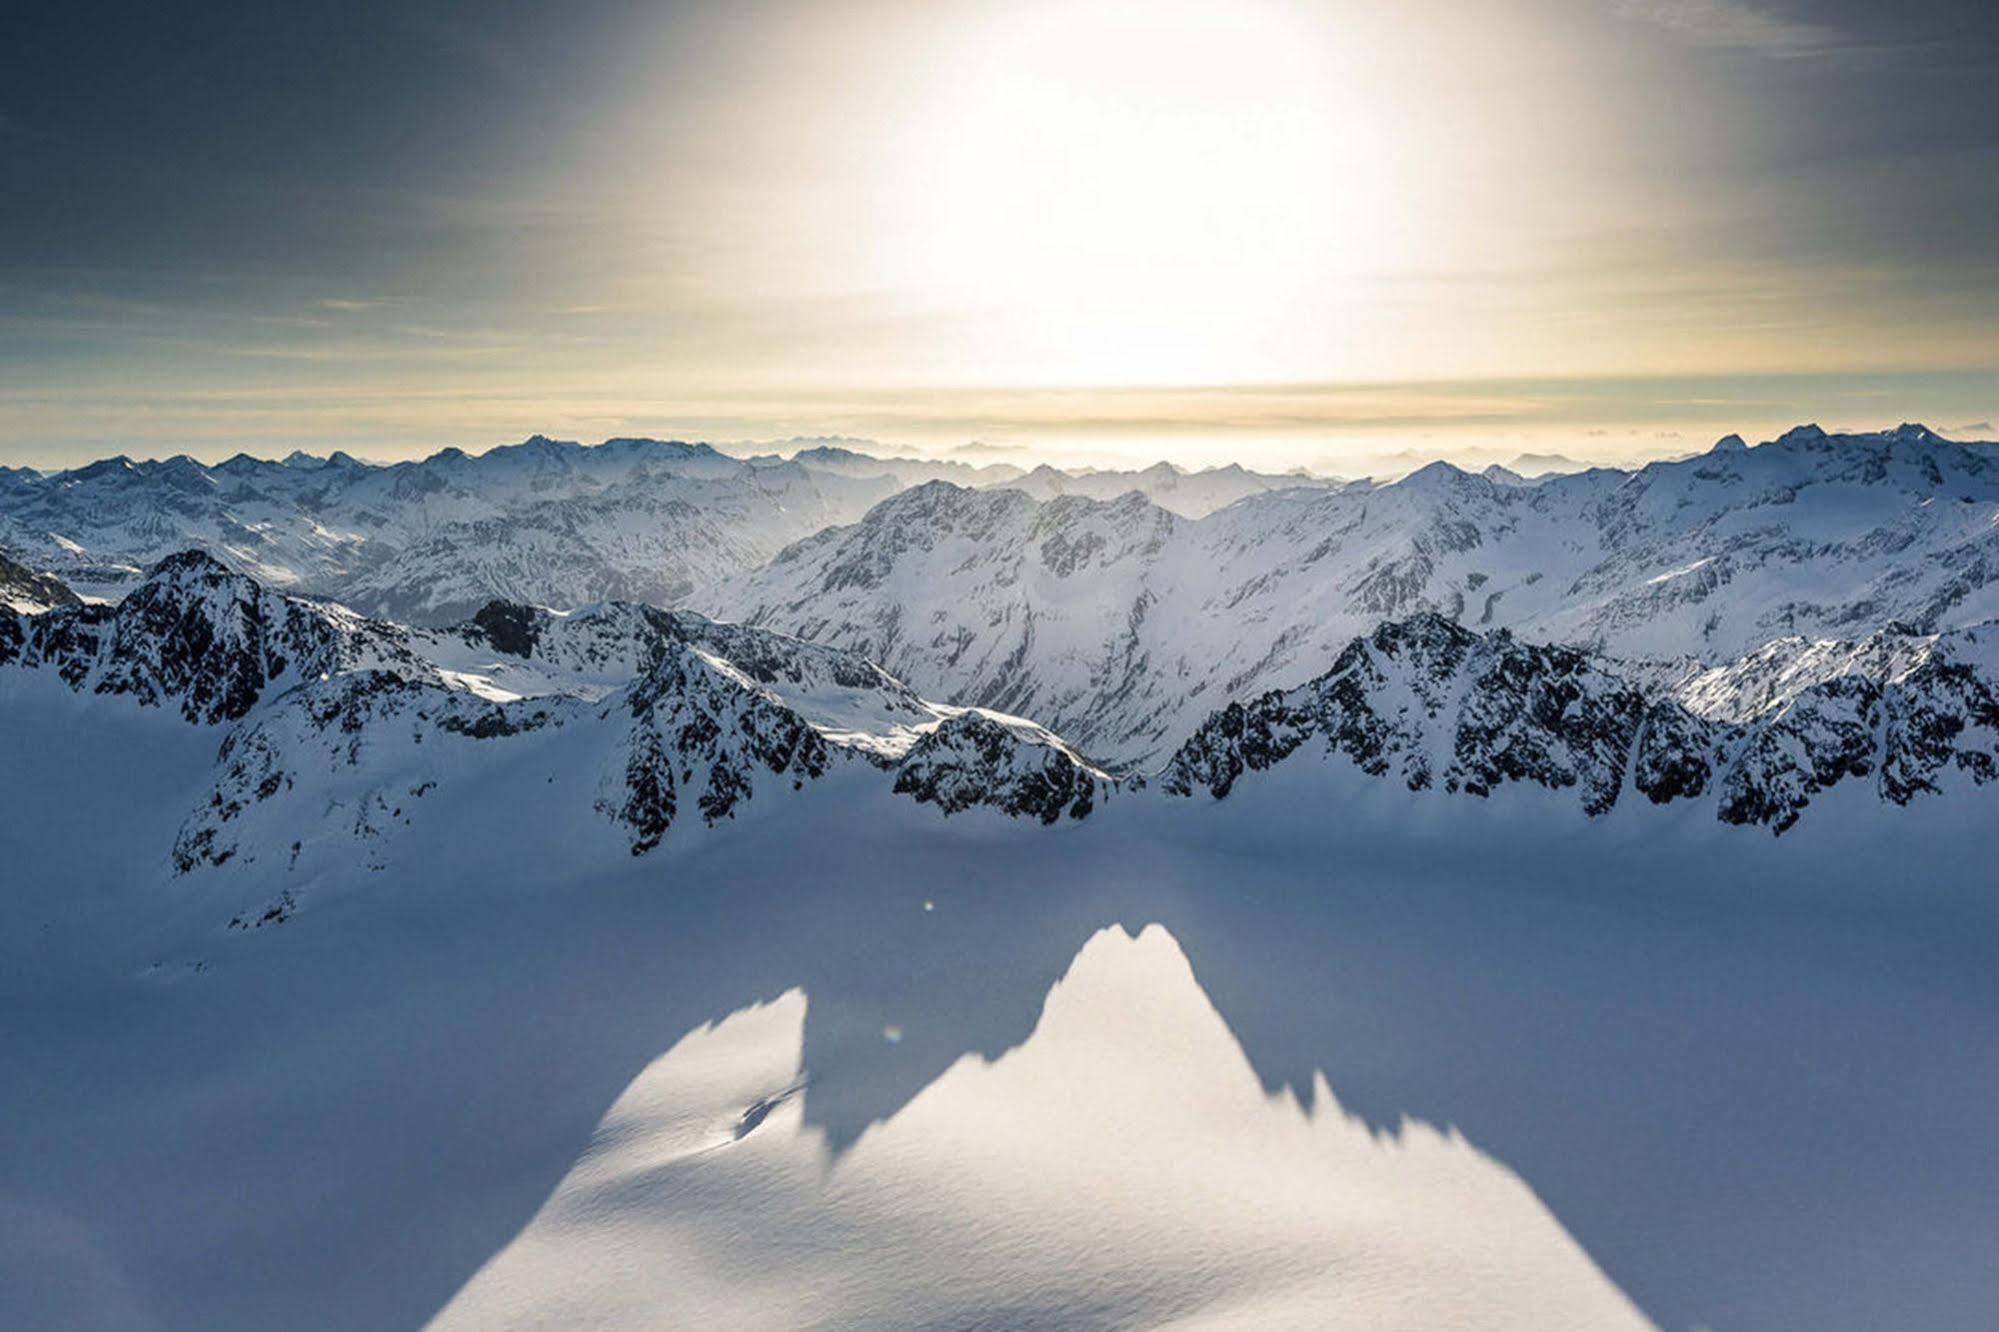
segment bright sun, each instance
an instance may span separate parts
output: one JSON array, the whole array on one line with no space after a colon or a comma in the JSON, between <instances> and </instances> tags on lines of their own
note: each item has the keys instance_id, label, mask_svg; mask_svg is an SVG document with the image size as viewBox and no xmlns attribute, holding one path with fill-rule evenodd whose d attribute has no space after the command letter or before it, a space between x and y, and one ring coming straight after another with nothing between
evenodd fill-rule
<instances>
[{"instance_id":1,"label":"bright sun","mask_svg":"<svg viewBox=\"0 0 1999 1332\"><path fill-rule=\"evenodd\" d=\"M1350 288L1405 260L1413 231L1398 214L1400 156L1393 112L1352 45L1342 48L1320 18L1273 0L1098 0L1010 7L928 56L920 93L887 157L875 270L917 310L964 314L977 335L965 346L968 376L1056 383L1178 383L1265 372L1287 344L1306 338L1322 353Z\"/></svg>"}]
</instances>

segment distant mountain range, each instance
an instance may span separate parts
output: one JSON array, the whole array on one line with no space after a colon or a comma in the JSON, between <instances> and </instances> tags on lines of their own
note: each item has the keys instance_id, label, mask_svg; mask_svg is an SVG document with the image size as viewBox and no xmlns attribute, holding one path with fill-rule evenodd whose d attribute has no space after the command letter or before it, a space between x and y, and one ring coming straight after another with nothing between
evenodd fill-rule
<instances>
[{"instance_id":1,"label":"distant mountain range","mask_svg":"<svg viewBox=\"0 0 1999 1332\"><path fill-rule=\"evenodd\" d=\"M1756 449L1731 436L1696 458L1626 471L1600 469L1528 483L1434 464L1394 484L1297 487L1254 494L1192 521L1137 493L1106 501L1072 494L1039 501L1013 487L972 491L937 481L893 495L856 523L819 532L785 549L766 566L717 582L696 603L715 615L831 644L870 657L929 695L1036 717L1108 763L1160 762L1219 703L1306 680L1354 638L1387 621L1431 612L1474 629L1511 628L1523 636L1632 660L1721 663L1782 637L1860 638L1893 625L1928 634L1999 619L1999 449L1947 441L1918 425L1842 437L1804 426Z\"/></svg>"},{"instance_id":2,"label":"distant mountain range","mask_svg":"<svg viewBox=\"0 0 1999 1332\"><path fill-rule=\"evenodd\" d=\"M495 596L565 609L609 598L673 605L695 600L721 578L760 566L788 543L827 527L856 520L873 504L908 486L941 479L968 486L1021 485L1040 492L1066 486L1094 494L1142 493L1193 516L1243 496L1299 481L1229 468L1189 474L1164 465L1141 472L1081 474L875 456L829 441L798 441L792 456L731 457L703 444L622 438L591 446L537 437L474 456L452 448L418 462L375 465L338 453L326 459L295 453L279 463L240 455L210 467L188 457L136 462L120 456L59 473L0 468L0 547L91 597L120 596L153 561L198 546L237 569L293 591L337 599L371 614L436 625L461 619Z\"/></svg>"}]
</instances>

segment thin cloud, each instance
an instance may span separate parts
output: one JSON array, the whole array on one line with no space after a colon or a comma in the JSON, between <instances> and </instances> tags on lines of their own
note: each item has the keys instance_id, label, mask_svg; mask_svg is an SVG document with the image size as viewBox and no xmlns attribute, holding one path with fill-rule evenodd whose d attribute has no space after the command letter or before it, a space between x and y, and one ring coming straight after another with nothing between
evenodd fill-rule
<instances>
[{"instance_id":1,"label":"thin cloud","mask_svg":"<svg viewBox=\"0 0 1999 1332\"><path fill-rule=\"evenodd\" d=\"M375 298L368 299L335 297L321 299L318 303L321 308L346 313L357 313L405 303L398 300Z\"/></svg>"},{"instance_id":2,"label":"thin cloud","mask_svg":"<svg viewBox=\"0 0 1999 1332\"><path fill-rule=\"evenodd\" d=\"M1848 46L1842 33L1826 25L1787 18L1742 0L1612 0L1614 10L1620 15L1666 28L1693 44L1710 47L1746 49L1776 58L1803 58L1843 50Z\"/></svg>"}]
</instances>

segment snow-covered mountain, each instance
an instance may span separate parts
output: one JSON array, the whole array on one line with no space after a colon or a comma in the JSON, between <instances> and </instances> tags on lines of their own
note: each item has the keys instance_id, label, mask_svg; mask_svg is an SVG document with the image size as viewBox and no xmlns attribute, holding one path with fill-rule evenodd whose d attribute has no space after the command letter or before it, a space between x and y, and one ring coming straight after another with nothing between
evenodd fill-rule
<instances>
[{"instance_id":1,"label":"snow-covered mountain","mask_svg":"<svg viewBox=\"0 0 1999 1332\"><path fill-rule=\"evenodd\" d=\"M564 614L497 600L451 630L410 628L271 590L197 550L165 559L121 602L0 616L0 676L50 678L82 698L159 709L222 733L214 766L175 834L170 860L180 873L238 863L259 875L364 857L385 867L439 791L473 790L596 830L588 840L643 854L687 830L779 815L786 797L828 780L870 784L949 816L979 807L1042 823L1083 821L1112 801L1232 796L1254 774L1315 747L1329 765L1429 796L1486 797L1513 783L1563 793L1592 818L1627 803L1698 806L1723 822L1786 831L1829 791L1863 790L1896 807L1921 797L1976 801L1999 771L1999 629L1920 635L1899 627L1857 644L1784 641L1725 666L1635 670L1577 649L1526 645L1504 630L1479 635L1431 612L1387 624L1347 645L1308 684L1227 704L1196 729L1157 775L1107 773L1050 730L1013 715L930 703L867 658L775 633L636 604L602 603Z\"/></svg>"},{"instance_id":2,"label":"snow-covered mountain","mask_svg":"<svg viewBox=\"0 0 1999 1332\"><path fill-rule=\"evenodd\" d=\"M612 598L672 605L724 575L757 566L787 543L830 524L852 520L900 485L885 469L861 476L796 464L754 466L701 445L625 438L587 446L537 437L475 456L450 448L421 461L377 467L338 453L325 460L296 453L281 463L240 455L210 468L184 456L157 463L114 458L62 473L0 470L0 541L89 594L120 596L152 562L194 545L275 586L339 599L373 614L429 623L455 622L496 596L567 607Z\"/></svg>"},{"instance_id":3,"label":"snow-covered mountain","mask_svg":"<svg viewBox=\"0 0 1999 1332\"><path fill-rule=\"evenodd\" d=\"M759 792L791 790L849 768L947 814L982 805L1043 818L1084 817L1112 783L1051 734L1021 719L928 703L872 663L837 650L645 606L605 603L564 614L496 601L455 630L410 628L274 591L199 550L164 559L120 602L0 616L0 670L54 678L78 694L177 711L188 723L225 729L210 786L182 824L172 852L176 868L295 861L314 846L339 859L358 843L371 855L416 817L421 802L443 783L497 782L532 790L524 769L551 763L637 854L653 849L676 824L717 824Z\"/></svg>"},{"instance_id":4,"label":"snow-covered mountain","mask_svg":"<svg viewBox=\"0 0 1999 1332\"><path fill-rule=\"evenodd\" d=\"M79 604L80 598L55 575L40 572L9 557L4 551L0 551L0 605L21 613L35 613L57 606Z\"/></svg>"},{"instance_id":5,"label":"snow-covered mountain","mask_svg":"<svg viewBox=\"0 0 1999 1332\"><path fill-rule=\"evenodd\" d=\"M857 479L892 477L900 488L935 480L946 480L966 486L1004 484L1022 476L1022 469L1007 463L974 464L959 460L897 456L868 451L869 441L830 437L792 440L783 445L791 452L756 453L747 460L759 467L777 467L789 464Z\"/></svg>"},{"instance_id":6,"label":"snow-covered mountain","mask_svg":"<svg viewBox=\"0 0 1999 1332\"><path fill-rule=\"evenodd\" d=\"M1141 470L1063 470L1044 464L1019 477L998 483L1041 500L1067 495L1110 501L1134 491L1181 517L1199 518L1250 496L1290 488L1338 489L1344 482L1300 472L1281 474L1255 472L1236 464L1190 472L1163 461Z\"/></svg>"},{"instance_id":7,"label":"snow-covered mountain","mask_svg":"<svg viewBox=\"0 0 1999 1332\"><path fill-rule=\"evenodd\" d=\"M1562 1327L1872 1325L1976 1326L1991 1302L1994 1168L1978 1134L1996 1079L1982 836L1999 783L1999 628L1774 640L1731 662L1628 662L1417 613L1343 644L1302 685L1221 706L1150 776L1110 774L1033 721L930 702L858 654L678 611L611 601L559 612L496 600L453 627L409 628L271 589L196 550L160 562L120 603L0 614L0 1000L7 1134L0 1136L0 1321L15 1326L810 1325L1149 1324ZM1123 534L1082 527L1062 557L1087 566Z\"/></svg>"},{"instance_id":8,"label":"snow-covered mountain","mask_svg":"<svg viewBox=\"0 0 1999 1332\"><path fill-rule=\"evenodd\" d=\"M1478 635L1433 613L1386 625L1349 645L1329 671L1301 686L1231 705L1208 720L1168 764L1158 784L1171 794L1227 797L1247 775L1272 767L1302 750L1410 790L1489 796L1514 782L1569 793L1592 818L1639 799L1658 807L1691 801L1725 823L1760 825L1782 834L1821 795L1855 788L1896 805L1947 792L1972 799L1999 775L1999 624L1928 637L1891 629L1860 643L1784 643L1718 668L1696 670L1663 690L1621 675L1616 665L1576 649L1525 644L1503 629Z\"/></svg>"},{"instance_id":9,"label":"snow-covered mountain","mask_svg":"<svg viewBox=\"0 0 1999 1332\"><path fill-rule=\"evenodd\" d=\"M1014 488L973 492L936 482L892 496L851 526L817 533L696 599L721 617L781 630L867 655L929 695L1036 717L1096 757L1128 765L1160 761L1221 702L1310 680L1354 637L1388 621L1431 611L1472 628L1510 627L1526 637L1637 659L1724 662L1782 636L1859 639L1894 622L1928 633L1999 618L1999 448L1945 441L1919 425L1874 434L1833 436L1806 426L1755 449L1730 436L1703 456L1629 472L1601 469L1521 485L1435 464L1389 486L1272 490L1191 521L1137 494L1105 502L1068 494L1040 503Z\"/></svg>"}]
</instances>

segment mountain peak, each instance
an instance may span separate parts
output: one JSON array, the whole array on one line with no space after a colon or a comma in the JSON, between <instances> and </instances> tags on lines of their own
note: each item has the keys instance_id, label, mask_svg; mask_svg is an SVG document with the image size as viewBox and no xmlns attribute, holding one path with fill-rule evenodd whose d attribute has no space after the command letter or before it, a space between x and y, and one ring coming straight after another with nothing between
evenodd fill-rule
<instances>
[{"instance_id":1,"label":"mountain peak","mask_svg":"<svg viewBox=\"0 0 1999 1332\"><path fill-rule=\"evenodd\" d=\"M92 462L72 471L69 475L76 479L91 479L122 474L134 470L132 462L128 456L121 454Z\"/></svg>"},{"instance_id":2,"label":"mountain peak","mask_svg":"<svg viewBox=\"0 0 1999 1332\"><path fill-rule=\"evenodd\" d=\"M1801 444L1816 443L1829 438L1826 432L1814 422L1794 427L1778 437L1776 442L1780 444Z\"/></svg>"},{"instance_id":3,"label":"mountain peak","mask_svg":"<svg viewBox=\"0 0 1999 1332\"><path fill-rule=\"evenodd\" d=\"M156 562L147 572L147 582L169 580L186 575L208 576L212 575L227 576L233 572L228 566L207 550L200 548L190 548L169 555Z\"/></svg>"},{"instance_id":4,"label":"mountain peak","mask_svg":"<svg viewBox=\"0 0 1999 1332\"><path fill-rule=\"evenodd\" d=\"M1471 475L1448 461L1438 459L1408 474L1398 485L1416 490L1433 492L1441 489L1454 488L1472 479Z\"/></svg>"}]
</instances>

